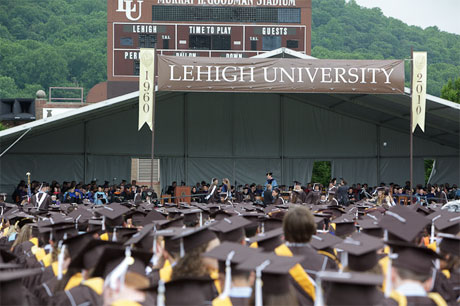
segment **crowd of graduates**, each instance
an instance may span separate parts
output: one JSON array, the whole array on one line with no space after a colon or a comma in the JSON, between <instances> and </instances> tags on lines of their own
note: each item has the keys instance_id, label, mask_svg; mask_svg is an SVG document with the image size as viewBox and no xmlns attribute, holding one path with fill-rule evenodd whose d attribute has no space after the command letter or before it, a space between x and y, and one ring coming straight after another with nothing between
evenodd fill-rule
<instances>
[{"instance_id":1,"label":"crowd of graduates","mask_svg":"<svg viewBox=\"0 0 460 306\"><path fill-rule=\"evenodd\" d=\"M405 205L395 200L395 186L381 186L372 190L366 189L363 198L343 198L349 189L344 179L323 188L317 183L305 188L297 181L291 188L281 189L270 174L258 198L238 197L226 179L224 187L214 178L197 202L155 201L150 189L124 184L122 191L137 189L133 197L119 197L107 194L106 203L95 203L86 197L80 201L58 202L51 199L55 186L42 183L26 187L26 194L17 202L0 199L0 305L296 305L458 305L460 296L460 211L441 197L431 201L415 197ZM85 190L98 190L69 183L67 190L60 189L60 194ZM271 202L265 201L269 193L272 197Z\"/></svg>"}]
</instances>

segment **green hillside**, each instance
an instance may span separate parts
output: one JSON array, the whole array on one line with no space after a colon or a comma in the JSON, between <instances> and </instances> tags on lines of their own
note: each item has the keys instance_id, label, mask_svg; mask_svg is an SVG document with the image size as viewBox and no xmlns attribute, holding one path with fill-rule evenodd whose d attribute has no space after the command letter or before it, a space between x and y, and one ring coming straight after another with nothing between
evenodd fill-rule
<instances>
[{"instance_id":1,"label":"green hillside","mask_svg":"<svg viewBox=\"0 0 460 306\"><path fill-rule=\"evenodd\" d=\"M12 1L0 0L0 98L11 97L33 97L37 89L47 89L51 86L65 86L74 85L83 86L86 92L94 85L106 79L106 0L16 0ZM415 50L428 51L429 62L428 73L429 82L428 89L429 93L439 96L442 87L450 78L454 79L460 75L460 36L443 32L434 27L423 30L419 27L409 26L398 20L385 17L379 9L363 9L351 0L348 4L343 0L313 0L312 55L321 58L372 59L409 58L411 45ZM408 81L409 69L405 69Z\"/></svg>"}]
</instances>

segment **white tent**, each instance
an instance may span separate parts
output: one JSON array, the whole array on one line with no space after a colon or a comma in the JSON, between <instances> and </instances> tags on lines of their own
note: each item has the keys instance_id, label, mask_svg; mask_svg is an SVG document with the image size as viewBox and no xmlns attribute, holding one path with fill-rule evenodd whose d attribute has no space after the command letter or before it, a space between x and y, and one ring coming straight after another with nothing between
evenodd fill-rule
<instances>
[{"instance_id":1,"label":"white tent","mask_svg":"<svg viewBox=\"0 0 460 306\"><path fill-rule=\"evenodd\" d=\"M331 161L333 177L344 177L350 182L365 182L374 185L383 181L403 184L409 177L409 137L410 97L407 87L405 95L288 94L208 93L180 93L158 92L156 107L155 157L160 159L161 182L163 186L175 180L193 184L199 181L227 177L234 183L263 183L266 171L272 171L279 183L291 184L292 180L310 182L314 161ZM0 132L0 153L14 144L0 159L0 191L11 192L17 182L25 177L26 172L32 172L32 180L74 180L87 182L97 177L99 182L125 179L130 180L132 158L150 158L151 134L147 127L137 132L138 91L56 116L39 120ZM414 183L424 183L424 159L434 159L437 163L430 182L458 184L460 180L460 105L428 95L425 134L418 129L414 137ZM274 50L270 56L285 57L290 56L301 57L291 50Z\"/></svg>"}]
</instances>

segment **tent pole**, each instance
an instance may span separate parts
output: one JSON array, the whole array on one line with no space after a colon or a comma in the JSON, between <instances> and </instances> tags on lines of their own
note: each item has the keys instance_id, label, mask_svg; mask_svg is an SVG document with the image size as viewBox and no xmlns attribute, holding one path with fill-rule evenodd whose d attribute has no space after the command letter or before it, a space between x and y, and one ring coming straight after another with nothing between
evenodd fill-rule
<instances>
[{"instance_id":1,"label":"tent pole","mask_svg":"<svg viewBox=\"0 0 460 306\"><path fill-rule=\"evenodd\" d=\"M412 120L413 121L412 103L411 102L410 108L410 195L410 202L412 205L413 187L413 130L412 132L413 126ZM410 94L411 100L412 102L412 89L413 69L413 47L411 47L411 80L410 85L411 83L410 90Z\"/></svg>"},{"instance_id":2,"label":"tent pole","mask_svg":"<svg viewBox=\"0 0 460 306\"><path fill-rule=\"evenodd\" d=\"M381 148L381 129L380 125L377 125L377 183L376 185L380 184L381 179L380 166Z\"/></svg>"},{"instance_id":3,"label":"tent pole","mask_svg":"<svg viewBox=\"0 0 460 306\"><path fill-rule=\"evenodd\" d=\"M151 138L151 165L150 186L152 190L153 188L153 183L154 177L153 179L154 165L154 145L155 125L155 115L156 99L155 76L155 72L154 70L153 76L153 80L152 107L152 117ZM156 49L154 49L153 52L154 61L156 61Z\"/></svg>"}]
</instances>

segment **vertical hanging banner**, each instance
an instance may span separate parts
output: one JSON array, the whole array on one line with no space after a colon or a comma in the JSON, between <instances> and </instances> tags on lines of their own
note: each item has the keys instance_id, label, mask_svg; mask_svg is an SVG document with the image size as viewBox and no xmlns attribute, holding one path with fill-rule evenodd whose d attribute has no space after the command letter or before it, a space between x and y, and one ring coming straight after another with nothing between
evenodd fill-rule
<instances>
[{"instance_id":1,"label":"vertical hanging banner","mask_svg":"<svg viewBox=\"0 0 460 306\"><path fill-rule=\"evenodd\" d=\"M412 83L412 134L415 130L418 124L424 133L425 125L426 97L427 77L427 52L413 52L413 60Z\"/></svg>"},{"instance_id":2,"label":"vertical hanging banner","mask_svg":"<svg viewBox=\"0 0 460 306\"><path fill-rule=\"evenodd\" d=\"M138 129L139 131L146 122L153 132L153 121L155 102L155 84L154 80L155 62L155 49L145 48L140 48L140 61L139 84L139 110Z\"/></svg>"}]
</instances>

